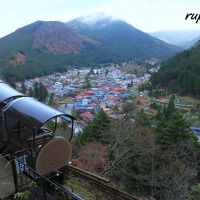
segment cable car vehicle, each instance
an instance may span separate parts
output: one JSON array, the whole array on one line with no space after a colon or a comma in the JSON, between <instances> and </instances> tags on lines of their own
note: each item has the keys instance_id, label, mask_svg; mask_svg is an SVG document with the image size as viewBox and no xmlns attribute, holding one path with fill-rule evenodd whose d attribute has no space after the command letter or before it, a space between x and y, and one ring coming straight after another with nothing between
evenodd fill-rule
<instances>
[{"instance_id":1,"label":"cable car vehicle","mask_svg":"<svg viewBox=\"0 0 200 200\"><path fill-rule=\"evenodd\" d=\"M44 104L33 98L26 96L12 88L1 80L0 82L0 155L10 154L15 155L22 160L23 163L29 166L42 176L53 177L56 173L56 180L62 184L64 171L70 160L72 151L70 143L73 133L73 126L75 118L72 116L56 110ZM15 172L19 171L16 166L12 166L15 168ZM27 169L22 166L25 172Z\"/></svg>"}]
</instances>

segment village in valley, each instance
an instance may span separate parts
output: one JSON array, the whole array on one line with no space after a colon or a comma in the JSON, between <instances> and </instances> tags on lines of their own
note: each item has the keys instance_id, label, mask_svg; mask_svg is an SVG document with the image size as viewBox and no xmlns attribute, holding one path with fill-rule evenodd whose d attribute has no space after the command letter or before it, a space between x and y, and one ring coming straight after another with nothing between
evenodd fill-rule
<instances>
[{"instance_id":1,"label":"village in valley","mask_svg":"<svg viewBox=\"0 0 200 200\"><path fill-rule=\"evenodd\" d=\"M120 118L124 115L123 106L126 103L132 104L135 96L142 96L141 92L138 91L138 86L150 79L152 73L159 70L159 60L155 59L145 60L144 64L149 65L148 69L140 66L132 62L127 62L119 64L112 64L114 63L107 64L98 68L87 68L71 69L64 73L56 73L46 76L24 81L24 84L27 89L26 91L27 95L29 88L33 88L34 82L41 82L46 87L48 94L47 103L63 112L76 116L78 120L74 129L77 134L81 132L85 126L92 121L100 109L104 110L108 116L115 120ZM144 109L148 109L148 105L144 105Z\"/></svg>"}]
</instances>

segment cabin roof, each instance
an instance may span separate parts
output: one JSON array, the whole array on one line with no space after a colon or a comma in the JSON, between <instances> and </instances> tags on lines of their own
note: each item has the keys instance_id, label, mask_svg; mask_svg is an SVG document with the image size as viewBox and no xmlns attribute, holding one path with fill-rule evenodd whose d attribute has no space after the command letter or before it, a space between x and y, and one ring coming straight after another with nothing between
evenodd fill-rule
<instances>
[{"instance_id":1,"label":"cabin roof","mask_svg":"<svg viewBox=\"0 0 200 200\"><path fill-rule=\"evenodd\" d=\"M40 129L46 122L53 118L60 116L65 116L71 119L76 119L73 116L63 113L52 108L40 102L33 98L27 97L23 97L18 99L17 99L3 108L3 112L5 113L5 116L9 116L13 118L17 119L24 124L29 127L36 130ZM9 122L7 120L7 126L9 126Z\"/></svg>"},{"instance_id":2,"label":"cabin roof","mask_svg":"<svg viewBox=\"0 0 200 200\"><path fill-rule=\"evenodd\" d=\"M8 85L2 81L0 79L0 103L12 97L20 97L24 96L23 94L19 92L12 88Z\"/></svg>"}]
</instances>

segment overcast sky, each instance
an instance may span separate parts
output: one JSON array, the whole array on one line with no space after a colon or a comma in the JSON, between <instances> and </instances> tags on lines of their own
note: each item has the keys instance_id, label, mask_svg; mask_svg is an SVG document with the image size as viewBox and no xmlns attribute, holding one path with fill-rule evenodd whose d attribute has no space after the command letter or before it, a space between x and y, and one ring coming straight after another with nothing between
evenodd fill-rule
<instances>
[{"instance_id":1,"label":"overcast sky","mask_svg":"<svg viewBox=\"0 0 200 200\"><path fill-rule=\"evenodd\" d=\"M98 12L104 12L109 15L122 19L126 21L142 31L149 32L161 30L178 29L200 29L200 21L196 24L194 20L189 20L185 21L185 17L187 13L200 13L200 0L0 0L0 25L1 29L0 33L0 37L4 36L14 31L18 28L39 20L50 21L60 21L65 22L78 17Z\"/></svg>"}]
</instances>

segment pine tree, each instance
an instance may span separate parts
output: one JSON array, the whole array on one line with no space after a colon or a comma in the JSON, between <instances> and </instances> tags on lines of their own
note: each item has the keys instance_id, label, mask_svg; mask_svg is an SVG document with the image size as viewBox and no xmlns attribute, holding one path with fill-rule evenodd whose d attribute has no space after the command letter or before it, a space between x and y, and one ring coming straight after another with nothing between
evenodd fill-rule
<instances>
[{"instance_id":1,"label":"pine tree","mask_svg":"<svg viewBox=\"0 0 200 200\"><path fill-rule=\"evenodd\" d=\"M169 102L167 107L167 111L170 115L171 114L175 111L175 106L173 97L172 96L169 100Z\"/></svg>"},{"instance_id":2,"label":"pine tree","mask_svg":"<svg viewBox=\"0 0 200 200\"><path fill-rule=\"evenodd\" d=\"M89 77L88 74L85 78L85 86L82 88L87 89L91 89L90 80L89 82Z\"/></svg>"},{"instance_id":3,"label":"pine tree","mask_svg":"<svg viewBox=\"0 0 200 200\"><path fill-rule=\"evenodd\" d=\"M45 86L40 82L39 83L39 97L38 97L40 101L45 101L46 97L48 96L48 92Z\"/></svg>"},{"instance_id":4,"label":"pine tree","mask_svg":"<svg viewBox=\"0 0 200 200\"><path fill-rule=\"evenodd\" d=\"M103 132L108 128L109 128L111 121L107 114L102 110L104 109L101 109L98 114L96 118L94 119L92 124L93 130L93 136L96 140L100 140L102 139L104 135Z\"/></svg>"},{"instance_id":5,"label":"pine tree","mask_svg":"<svg viewBox=\"0 0 200 200\"><path fill-rule=\"evenodd\" d=\"M32 87L29 87L28 92L28 96L33 97L34 97L34 92Z\"/></svg>"},{"instance_id":6,"label":"pine tree","mask_svg":"<svg viewBox=\"0 0 200 200\"><path fill-rule=\"evenodd\" d=\"M146 114L145 113L143 109L141 109L141 111L137 113L136 122L138 125L146 126L150 126L150 123L148 115Z\"/></svg>"},{"instance_id":7,"label":"pine tree","mask_svg":"<svg viewBox=\"0 0 200 200\"><path fill-rule=\"evenodd\" d=\"M24 82L22 82L21 87L21 92L25 94L27 90L26 86L25 86Z\"/></svg>"},{"instance_id":8,"label":"pine tree","mask_svg":"<svg viewBox=\"0 0 200 200\"><path fill-rule=\"evenodd\" d=\"M90 140L94 139L101 142L104 142L105 140L104 135L105 137L104 132L109 129L111 122L111 121L107 114L101 109L94 120L83 130L83 134L79 137L82 137L82 139L79 138L79 140L83 141Z\"/></svg>"},{"instance_id":9,"label":"pine tree","mask_svg":"<svg viewBox=\"0 0 200 200\"><path fill-rule=\"evenodd\" d=\"M89 75L95 75L95 73L93 69L94 68L91 68L88 74Z\"/></svg>"},{"instance_id":10,"label":"pine tree","mask_svg":"<svg viewBox=\"0 0 200 200\"><path fill-rule=\"evenodd\" d=\"M40 94L39 90L39 86L38 82L35 82L33 86L34 96L36 99L39 99L39 92Z\"/></svg>"},{"instance_id":11,"label":"pine tree","mask_svg":"<svg viewBox=\"0 0 200 200\"><path fill-rule=\"evenodd\" d=\"M107 76L109 72L108 68L107 70L106 68L105 75Z\"/></svg>"},{"instance_id":12,"label":"pine tree","mask_svg":"<svg viewBox=\"0 0 200 200\"><path fill-rule=\"evenodd\" d=\"M164 147L177 145L178 144L184 141L189 141L187 140L194 139L195 141L195 136L189 131L190 121L184 118L183 115L180 111L176 111L169 117L171 118L164 118L164 117L160 119L157 126L157 130L159 135L159 143L163 145Z\"/></svg>"}]
</instances>

